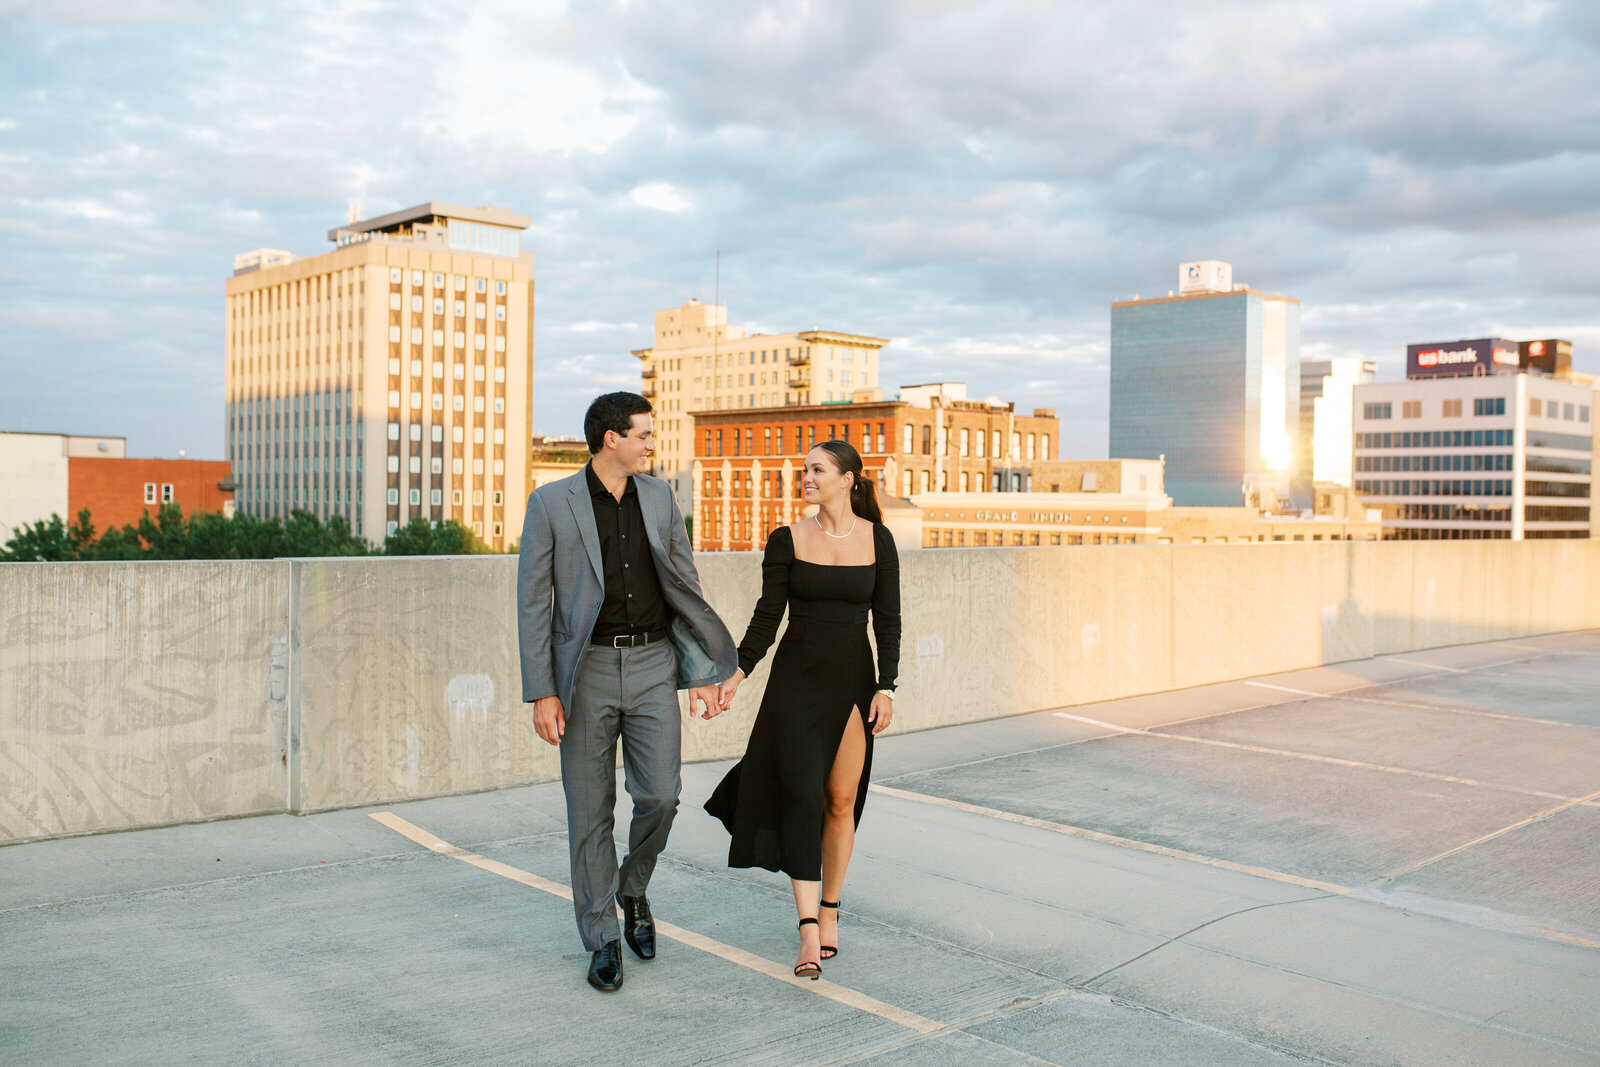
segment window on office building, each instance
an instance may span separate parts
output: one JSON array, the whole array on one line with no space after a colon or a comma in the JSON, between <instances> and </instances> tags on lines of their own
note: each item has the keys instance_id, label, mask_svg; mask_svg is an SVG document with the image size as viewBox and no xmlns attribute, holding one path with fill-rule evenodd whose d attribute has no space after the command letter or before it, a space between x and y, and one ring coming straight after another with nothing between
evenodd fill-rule
<instances>
[{"instance_id":1,"label":"window on office building","mask_svg":"<svg viewBox=\"0 0 1600 1067\"><path fill-rule=\"evenodd\" d=\"M174 499L174 489L172 483L163 483L161 487L161 503L171 503Z\"/></svg>"},{"instance_id":2,"label":"window on office building","mask_svg":"<svg viewBox=\"0 0 1600 1067\"><path fill-rule=\"evenodd\" d=\"M1441 412L1443 417L1461 417L1463 412L1463 401L1458 398L1456 399L1447 399L1442 402L1442 410Z\"/></svg>"},{"instance_id":3,"label":"window on office building","mask_svg":"<svg viewBox=\"0 0 1600 1067\"><path fill-rule=\"evenodd\" d=\"M1392 405L1388 402L1377 403L1373 402L1364 403L1363 411L1365 419L1369 420L1388 419L1392 418Z\"/></svg>"},{"instance_id":4,"label":"window on office building","mask_svg":"<svg viewBox=\"0 0 1600 1067\"><path fill-rule=\"evenodd\" d=\"M1492 416L1505 414L1505 397L1481 397L1474 399L1474 416Z\"/></svg>"},{"instance_id":5,"label":"window on office building","mask_svg":"<svg viewBox=\"0 0 1600 1067\"><path fill-rule=\"evenodd\" d=\"M145 483L144 488L144 504L154 504L158 502L157 489L157 483Z\"/></svg>"},{"instance_id":6,"label":"window on office building","mask_svg":"<svg viewBox=\"0 0 1600 1067\"><path fill-rule=\"evenodd\" d=\"M1402 404L1402 419L1411 419L1420 418L1422 405L1420 400L1418 401L1404 401Z\"/></svg>"}]
</instances>

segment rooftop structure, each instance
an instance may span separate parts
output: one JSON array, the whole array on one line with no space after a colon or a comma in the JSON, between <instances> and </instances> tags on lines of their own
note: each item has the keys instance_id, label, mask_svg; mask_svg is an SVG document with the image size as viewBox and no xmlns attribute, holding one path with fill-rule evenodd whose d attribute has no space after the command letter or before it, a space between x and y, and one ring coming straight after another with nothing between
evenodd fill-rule
<instances>
[{"instance_id":1,"label":"rooftop structure","mask_svg":"<svg viewBox=\"0 0 1600 1067\"><path fill-rule=\"evenodd\" d=\"M685 724L682 815L649 888L659 924L657 962L628 967L628 1011L586 987L571 920L557 747L533 743L516 676L513 559L462 558L0 565L0 752L0 933L5 1053L15 1063L591 1062L600 1032L610 1059L670 1067L712 1062L1169 1063L1285 1067L1314 1063L1585 1064L1600 1059L1600 925L1593 780L1600 753L1591 680L1599 674L1600 546L1375 543L902 553L904 638L895 723L877 739L840 945L821 982L794 982L792 907L777 875L726 868L727 838L698 807L743 747L767 674L758 668L718 720ZM761 580L758 558L702 559L707 596L725 619L747 614Z\"/></svg>"}]
</instances>

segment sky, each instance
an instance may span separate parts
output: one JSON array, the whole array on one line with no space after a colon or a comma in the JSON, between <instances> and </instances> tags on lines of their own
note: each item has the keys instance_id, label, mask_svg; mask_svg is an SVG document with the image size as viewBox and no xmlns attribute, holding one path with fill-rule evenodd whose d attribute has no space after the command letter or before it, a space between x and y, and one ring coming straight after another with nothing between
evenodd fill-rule
<instances>
[{"instance_id":1,"label":"sky","mask_svg":"<svg viewBox=\"0 0 1600 1067\"><path fill-rule=\"evenodd\" d=\"M536 288L534 432L578 434L587 399L606 388L638 388L636 349L651 344L653 311L718 292L732 322L761 333L821 328L892 338L880 357L882 384L964 380L971 395L1057 410L1064 456L1106 455L1110 301L1174 290L1180 261L1226 259L1237 281L1302 300L1302 359L1360 355L1400 379L1406 343L1492 336L1572 339L1576 369L1600 373L1600 4L1394 0L1337 3L957 3L944 0L405 4L353 2L219 4L178 0L0 0L0 429L127 436L129 455L223 458L223 307L234 254L263 246L317 255L355 202L366 218L427 201L499 205L530 217Z\"/></svg>"}]
</instances>

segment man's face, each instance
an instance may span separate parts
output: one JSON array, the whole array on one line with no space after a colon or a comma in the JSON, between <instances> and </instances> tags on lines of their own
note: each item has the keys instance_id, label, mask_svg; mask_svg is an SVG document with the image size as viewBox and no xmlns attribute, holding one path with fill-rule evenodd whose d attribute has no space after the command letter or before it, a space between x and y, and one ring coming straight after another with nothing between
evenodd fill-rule
<instances>
[{"instance_id":1,"label":"man's face","mask_svg":"<svg viewBox=\"0 0 1600 1067\"><path fill-rule=\"evenodd\" d=\"M617 461L630 474L642 474L648 472L655 448L651 414L631 415L629 430L625 436L619 436L612 432L607 438L613 443Z\"/></svg>"}]
</instances>

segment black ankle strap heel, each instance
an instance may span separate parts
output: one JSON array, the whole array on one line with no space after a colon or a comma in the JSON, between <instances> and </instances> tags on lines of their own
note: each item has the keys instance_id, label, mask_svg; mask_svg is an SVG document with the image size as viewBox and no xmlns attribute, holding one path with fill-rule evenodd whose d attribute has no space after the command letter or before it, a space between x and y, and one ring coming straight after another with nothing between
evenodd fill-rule
<instances>
[{"instance_id":1,"label":"black ankle strap heel","mask_svg":"<svg viewBox=\"0 0 1600 1067\"><path fill-rule=\"evenodd\" d=\"M821 974L820 964L808 961L796 965L793 970L795 977L816 980L820 978ZM802 929L807 925L819 925L816 917L809 917L798 920L797 929Z\"/></svg>"},{"instance_id":2,"label":"black ankle strap heel","mask_svg":"<svg viewBox=\"0 0 1600 1067\"><path fill-rule=\"evenodd\" d=\"M828 945L821 945L821 956L824 960L832 958L839 954L838 946ZM820 907L830 908L837 911L840 906L840 902L836 901L824 901L819 901Z\"/></svg>"}]
</instances>

